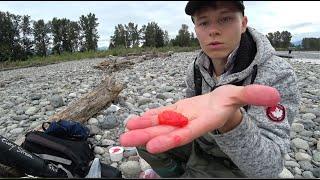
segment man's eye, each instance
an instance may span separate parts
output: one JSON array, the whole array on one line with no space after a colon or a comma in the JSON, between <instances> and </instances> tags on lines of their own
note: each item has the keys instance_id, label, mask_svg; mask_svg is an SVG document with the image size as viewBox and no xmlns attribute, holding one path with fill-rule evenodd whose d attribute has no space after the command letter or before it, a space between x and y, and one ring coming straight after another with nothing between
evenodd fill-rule
<instances>
[{"instance_id":1,"label":"man's eye","mask_svg":"<svg viewBox=\"0 0 320 180\"><path fill-rule=\"evenodd\" d=\"M201 26L205 26L208 25L208 22L204 21L206 22L202 22L198 24Z\"/></svg>"},{"instance_id":2,"label":"man's eye","mask_svg":"<svg viewBox=\"0 0 320 180\"><path fill-rule=\"evenodd\" d=\"M232 19L231 17L224 17L220 19L219 22L219 23L224 24L222 23L227 23L233 20Z\"/></svg>"}]
</instances>

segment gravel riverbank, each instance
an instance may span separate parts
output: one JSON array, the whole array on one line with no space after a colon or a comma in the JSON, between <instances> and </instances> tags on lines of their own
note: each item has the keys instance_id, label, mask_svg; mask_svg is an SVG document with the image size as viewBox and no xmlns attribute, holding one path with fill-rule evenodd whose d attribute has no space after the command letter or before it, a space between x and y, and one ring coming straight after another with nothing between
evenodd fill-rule
<instances>
[{"instance_id":1,"label":"gravel riverbank","mask_svg":"<svg viewBox=\"0 0 320 180\"><path fill-rule=\"evenodd\" d=\"M175 53L171 56L164 58L156 58L137 63L130 69L121 70L114 73L116 79L126 87L121 93L114 104L89 120L86 124L95 135L91 140L96 146L95 150L96 156L103 162L119 168L123 171L124 177L137 177L140 172L148 168L148 164L141 160L133 148L127 148L124 153L125 158L119 162L112 162L109 155L108 148L115 145L119 145L118 138L124 131L124 123L133 113L138 115L148 108L154 108L173 103L184 97L186 87L184 81L187 66L194 58L197 52L184 52L182 53ZM39 67L33 67L0 72L0 134L14 141L19 134L23 134L27 131L46 121L48 117L61 110L91 90L100 83L105 73L92 67L106 59L101 58L67 62ZM281 176L285 177L306 178L320 178L320 172L320 65L320 59L315 59L313 54L311 58L300 56L295 59L287 59L296 70L302 101L299 114L295 119L291 133L291 150L285 157L285 170ZM313 63L303 62L303 58L314 59Z\"/></svg>"}]
</instances>

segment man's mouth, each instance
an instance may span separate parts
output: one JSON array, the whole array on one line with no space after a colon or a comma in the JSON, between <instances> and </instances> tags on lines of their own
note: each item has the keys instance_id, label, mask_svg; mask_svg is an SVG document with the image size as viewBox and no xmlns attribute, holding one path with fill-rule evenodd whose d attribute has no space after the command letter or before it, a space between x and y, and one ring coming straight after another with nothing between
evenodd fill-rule
<instances>
[{"instance_id":1,"label":"man's mouth","mask_svg":"<svg viewBox=\"0 0 320 180\"><path fill-rule=\"evenodd\" d=\"M216 41L209 43L208 46L210 49L219 49L223 48L223 43L218 41Z\"/></svg>"},{"instance_id":2,"label":"man's mouth","mask_svg":"<svg viewBox=\"0 0 320 180\"><path fill-rule=\"evenodd\" d=\"M214 42L209 43L209 45L215 45L224 44L218 41L214 41Z\"/></svg>"}]
</instances>

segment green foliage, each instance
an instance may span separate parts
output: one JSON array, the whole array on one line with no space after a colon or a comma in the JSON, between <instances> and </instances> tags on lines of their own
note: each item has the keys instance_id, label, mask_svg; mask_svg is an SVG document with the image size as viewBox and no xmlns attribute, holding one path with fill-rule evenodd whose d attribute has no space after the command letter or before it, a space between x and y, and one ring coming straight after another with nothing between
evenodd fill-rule
<instances>
[{"instance_id":1,"label":"green foliage","mask_svg":"<svg viewBox=\"0 0 320 180\"><path fill-rule=\"evenodd\" d=\"M185 47L199 47L200 49L200 45L199 42L192 31L191 34L188 30L188 26L184 24L182 24L181 28L178 32L178 35L174 38L176 39L171 39L170 44L170 45L174 46Z\"/></svg>"},{"instance_id":2,"label":"green foliage","mask_svg":"<svg viewBox=\"0 0 320 180\"><path fill-rule=\"evenodd\" d=\"M62 34L60 26L61 22L61 20L60 20L55 17L56 18L53 18L51 22L49 22L50 27L53 38L53 41L52 46L53 44L52 53L55 54L61 54L62 50Z\"/></svg>"},{"instance_id":3,"label":"green foliage","mask_svg":"<svg viewBox=\"0 0 320 180\"><path fill-rule=\"evenodd\" d=\"M20 42L21 41L20 34L20 28L21 16L14 15L9 13L10 12L0 12L0 62L10 60L25 59L23 49Z\"/></svg>"},{"instance_id":4,"label":"green foliage","mask_svg":"<svg viewBox=\"0 0 320 180\"><path fill-rule=\"evenodd\" d=\"M320 38L303 38L302 43L302 48L305 50L316 51L320 51Z\"/></svg>"},{"instance_id":5,"label":"green foliage","mask_svg":"<svg viewBox=\"0 0 320 180\"><path fill-rule=\"evenodd\" d=\"M200 44L197 38L195 37L193 32L191 33L190 42L192 47L196 47L194 46L198 47L196 46L200 47Z\"/></svg>"},{"instance_id":6,"label":"green foliage","mask_svg":"<svg viewBox=\"0 0 320 180\"><path fill-rule=\"evenodd\" d=\"M170 40L169 35L167 31L164 31L164 38L163 36L164 40L164 46L168 46L170 42Z\"/></svg>"},{"instance_id":7,"label":"green foliage","mask_svg":"<svg viewBox=\"0 0 320 180\"><path fill-rule=\"evenodd\" d=\"M32 39L32 29L30 25L30 16L26 15L22 17L21 28L20 26L22 33L22 41L21 45L23 49L23 58L20 60L26 60L27 58L32 56L34 52L33 51L33 43L34 43Z\"/></svg>"},{"instance_id":8,"label":"green foliage","mask_svg":"<svg viewBox=\"0 0 320 180\"><path fill-rule=\"evenodd\" d=\"M127 32L126 35L126 44L127 46L125 47L135 47L139 46L140 34L140 33L138 29L138 25L133 24L135 23L129 22L128 25L125 25L125 31Z\"/></svg>"},{"instance_id":9,"label":"green foliage","mask_svg":"<svg viewBox=\"0 0 320 180\"><path fill-rule=\"evenodd\" d=\"M47 56L50 52L53 54L61 54L65 52L76 52L80 50L85 51L93 50L94 52L97 48L98 37L97 28L98 24L95 15L91 13L86 16L81 16L79 22L74 22L64 18L60 19L54 18L46 24L42 19L35 21L30 20L30 16L26 15L22 16L11 14L8 12L0 12L0 62L5 61L27 60L33 56ZM52 36L52 45L50 42L50 36ZM32 21L33 27L29 27Z\"/></svg>"},{"instance_id":10,"label":"green foliage","mask_svg":"<svg viewBox=\"0 0 320 180\"><path fill-rule=\"evenodd\" d=\"M52 46L53 44L52 53L55 54L60 54L64 52L74 52L78 51L80 44L80 26L77 22L71 21L65 18L61 19L53 18L51 22L49 22L51 31L53 37L53 41Z\"/></svg>"},{"instance_id":11,"label":"green foliage","mask_svg":"<svg viewBox=\"0 0 320 180\"><path fill-rule=\"evenodd\" d=\"M286 31L282 31L281 33L278 31L277 31L273 33L269 32L266 36L270 42L273 47L278 48L287 48L291 46L291 43L290 43L292 36L290 32Z\"/></svg>"},{"instance_id":12,"label":"green foliage","mask_svg":"<svg viewBox=\"0 0 320 180\"><path fill-rule=\"evenodd\" d=\"M81 37L85 40L82 40L82 50L88 51L93 50L93 51L97 50L97 44L99 36L98 34L97 27L100 24L96 21L99 19L95 17L95 14L90 13L86 16L82 15L80 18L80 23L81 31L82 36Z\"/></svg>"},{"instance_id":13,"label":"green foliage","mask_svg":"<svg viewBox=\"0 0 320 180\"><path fill-rule=\"evenodd\" d=\"M9 60L11 55L10 51L12 47L11 44L14 38L13 36L12 25L10 17L8 13L0 12L0 35L1 33L0 40L1 44L0 45L0 62L3 61Z\"/></svg>"},{"instance_id":14,"label":"green foliage","mask_svg":"<svg viewBox=\"0 0 320 180\"><path fill-rule=\"evenodd\" d=\"M164 38L164 31L160 28L156 22L151 22L146 25L148 26L143 26L146 28L143 28L142 32L144 35L144 42L143 46L146 47L163 47L165 43Z\"/></svg>"},{"instance_id":15,"label":"green foliage","mask_svg":"<svg viewBox=\"0 0 320 180\"><path fill-rule=\"evenodd\" d=\"M35 51L38 56L47 56L47 54L49 43L49 39L50 41L48 34L50 31L48 24L45 24L44 20L40 19L40 20L34 22L33 25L33 31L35 46Z\"/></svg>"},{"instance_id":16,"label":"green foliage","mask_svg":"<svg viewBox=\"0 0 320 180\"><path fill-rule=\"evenodd\" d=\"M178 33L178 34L172 42L173 45L175 46L186 47L191 45L191 38L190 40L191 35L189 31L188 30L188 26L186 24L182 24L182 26Z\"/></svg>"},{"instance_id":17,"label":"green foliage","mask_svg":"<svg viewBox=\"0 0 320 180\"><path fill-rule=\"evenodd\" d=\"M126 25L118 24L115 28L114 34L115 35L111 36L111 40L109 45L109 49L125 47L126 48L140 47L142 43L143 48L144 47L162 47L168 44L169 40L168 33L160 28L156 22L151 22L146 25L143 25L141 29L138 29L138 26L131 22L130 22Z\"/></svg>"},{"instance_id":18,"label":"green foliage","mask_svg":"<svg viewBox=\"0 0 320 180\"><path fill-rule=\"evenodd\" d=\"M111 49L117 47L122 47L120 46L126 47L130 46L128 39L129 34L125 29L125 27L121 24L119 24L115 27L114 36L111 36L111 41L109 47Z\"/></svg>"}]
</instances>

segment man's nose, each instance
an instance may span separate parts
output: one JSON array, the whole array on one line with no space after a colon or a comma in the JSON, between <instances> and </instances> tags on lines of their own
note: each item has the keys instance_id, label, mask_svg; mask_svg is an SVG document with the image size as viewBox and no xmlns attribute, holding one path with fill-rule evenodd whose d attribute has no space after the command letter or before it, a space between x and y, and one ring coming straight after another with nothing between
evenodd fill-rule
<instances>
[{"instance_id":1,"label":"man's nose","mask_svg":"<svg viewBox=\"0 0 320 180\"><path fill-rule=\"evenodd\" d=\"M209 27L208 26L209 30L209 35L212 36L220 35L221 34L221 30L219 28L216 23L211 23Z\"/></svg>"}]
</instances>

